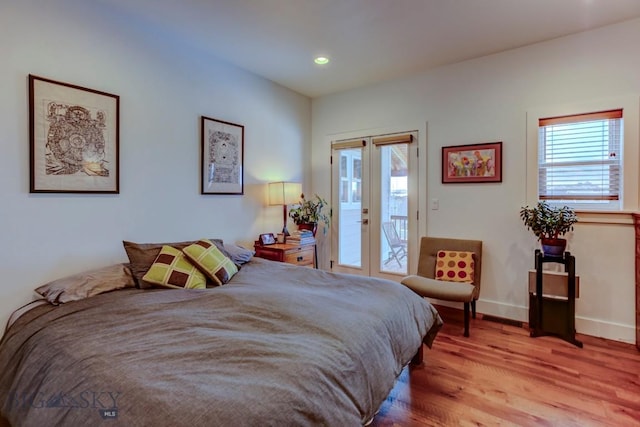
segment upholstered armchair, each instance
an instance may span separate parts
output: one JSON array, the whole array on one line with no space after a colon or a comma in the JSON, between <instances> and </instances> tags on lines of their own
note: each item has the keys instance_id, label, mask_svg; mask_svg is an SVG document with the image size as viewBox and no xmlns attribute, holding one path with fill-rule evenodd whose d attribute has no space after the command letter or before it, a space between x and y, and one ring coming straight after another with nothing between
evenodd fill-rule
<instances>
[{"instance_id":1,"label":"upholstered armchair","mask_svg":"<svg viewBox=\"0 0 640 427\"><path fill-rule=\"evenodd\" d=\"M473 318L476 318L476 301L479 297L481 281L482 253L482 241L431 237L421 237L420 251L417 274L404 277L400 282L423 297L449 301L460 302L464 303L464 336L469 337L469 314L471 307ZM473 266L473 273L462 279L467 281L452 281L440 268L441 277L436 279L436 269L439 251L462 252L472 252Z\"/></svg>"}]
</instances>

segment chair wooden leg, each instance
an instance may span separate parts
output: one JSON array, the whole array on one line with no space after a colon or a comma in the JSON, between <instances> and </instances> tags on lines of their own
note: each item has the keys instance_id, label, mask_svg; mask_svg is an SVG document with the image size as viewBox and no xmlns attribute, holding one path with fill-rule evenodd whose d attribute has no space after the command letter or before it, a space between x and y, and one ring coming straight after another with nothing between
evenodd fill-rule
<instances>
[{"instance_id":1,"label":"chair wooden leg","mask_svg":"<svg viewBox=\"0 0 640 427\"><path fill-rule=\"evenodd\" d=\"M473 319L476 319L476 301L474 298L471 302L472 315Z\"/></svg>"},{"instance_id":2,"label":"chair wooden leg","mask_svg":"<svg viewBox=\"0 0 640 427\"><path fill-rule=\"evenodd\" d=\"M469 333L470 315L470 303L465 301L464 306L464 337L469 337Z\"/></svg>"}]
</instances>

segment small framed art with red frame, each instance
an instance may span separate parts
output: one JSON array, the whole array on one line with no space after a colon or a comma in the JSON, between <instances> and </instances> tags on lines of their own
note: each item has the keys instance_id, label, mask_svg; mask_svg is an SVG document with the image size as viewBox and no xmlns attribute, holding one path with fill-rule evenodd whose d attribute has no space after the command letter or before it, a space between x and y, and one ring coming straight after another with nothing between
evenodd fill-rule
<instances>
[{"instance_id":1,"label":"small framed art with red frame","mask_svg":"<svg viewBox=\"0 0 640 427\"><path fill-rule=\"evenodd\" d=\"M492 142L490 143L473 144L442 147L442 183L479 183L502 182L502 142Z\"/></svg>"}]
</instances>

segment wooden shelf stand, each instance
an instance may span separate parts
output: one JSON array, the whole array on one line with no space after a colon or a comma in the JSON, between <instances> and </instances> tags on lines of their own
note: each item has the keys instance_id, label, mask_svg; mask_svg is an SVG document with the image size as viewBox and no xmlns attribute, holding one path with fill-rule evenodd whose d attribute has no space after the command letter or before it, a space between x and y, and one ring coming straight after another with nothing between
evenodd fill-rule
<instances>
[{"instance_id":1,"label":"wooden shelf stand","mask_svg":"<svg viewBox=\"0 0 640 427\"><path fill-rule=\"evenodd\" d=\"M575 308L576 290L575 257L566 251L562 257L553 257L545 256L538 248L535 252L535 262L536 278L535 295L530 292L529 297L529 325L531 329L530 336L535 337L552 335L560 338L582 349L583 343L575 338ZM566 298L553 297L545 296L543 292L543 264L550 262L563 264L567 275L567 289Z\"/></svg>"}]
</instances>

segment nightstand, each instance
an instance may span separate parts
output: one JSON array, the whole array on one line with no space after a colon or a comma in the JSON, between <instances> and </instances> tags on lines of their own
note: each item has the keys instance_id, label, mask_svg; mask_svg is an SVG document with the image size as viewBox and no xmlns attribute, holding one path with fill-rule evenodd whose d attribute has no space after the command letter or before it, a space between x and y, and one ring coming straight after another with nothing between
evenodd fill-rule
<instances>
[{"instance_id":1,"label":"nightstand","mask_svg":"<svg viewBox=\"0 0 640 427\"><path fill-rule=\"evenodd\" d=\"M282 244L262 245L256 241L254 246L255 252L255 256L275 261L283 262L295 265L311 267L316 268L315 257L315 251L316 245L313 243L304 245L286 243Z\"/></svg>"}]
</instances>

